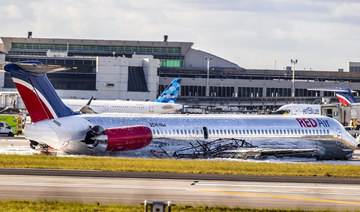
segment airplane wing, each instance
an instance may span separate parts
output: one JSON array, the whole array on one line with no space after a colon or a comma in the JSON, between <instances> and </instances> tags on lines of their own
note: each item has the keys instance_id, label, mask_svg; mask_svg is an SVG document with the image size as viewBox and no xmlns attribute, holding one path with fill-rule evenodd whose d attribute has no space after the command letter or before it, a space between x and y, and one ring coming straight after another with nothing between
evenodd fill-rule
<instances>
[{"instance_id":1,"label":"airplane wing","mask_svg":"<svg viewBox=\"0 0 360 212\"><path fill-rule=\"evenodd\" d=\"M250 157L255 157L253 158L264 156L275 156L288 155L306 153L312 153L319 152L319 149L282 149L262 148L241 148L243 149L230 150L226 150L222 153L224 157L225 156L233 158L241 158L246 159Z\"/></svg>"},{"instance_id":2,"label":"airplane wing","mask_svg":"<svg viewBox=\"0 0 360 212\"><path fill-rule=\"evenodd\" d=\"M178 150L173 153L173 157L180 158L200 158L204 159L209 158L239 158L246 159L250 157L255 158L263 156L273 156L290 155L297 154L312 153L319 152L319 149L286 149L266 148L262 148L255 146L248 142L243 139L219 139L207 142L196 141L196 143L191 143L190 141L190 146L184 147Z\"/></svg>"},{"instance_id":3,"label":"airplane wing","mask_svg":"<svg viewBox=\"0 0 360 212\"><path fill-rule=\"evenodd\" d=\"M79 111L80 112L84 114L96 114L96 113L90 106L91 103L93 99L93 97L91 97L89 101L88 100L87 104L82 107Z\"/></svg>"}]
</instances>

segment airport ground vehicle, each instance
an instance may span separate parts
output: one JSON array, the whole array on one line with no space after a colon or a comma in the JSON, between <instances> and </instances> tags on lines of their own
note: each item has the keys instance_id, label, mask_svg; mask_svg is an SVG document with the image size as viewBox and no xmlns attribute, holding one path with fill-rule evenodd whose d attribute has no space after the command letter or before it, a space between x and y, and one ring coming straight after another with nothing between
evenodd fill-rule
<instances>
[{"instance_id":1,"label":"airport ground vehicle","mask_svg":"<svg viewBox=\"0 0 360 212\"><path fill-rule=\"evenodd\" d=\"M22 134L23 123L22 116L23 115L13 114L0 114L0 122L4 122L8 124L12 129L12 133L15 134Z\"/></svg>"},{"instance_id":2,"label":"airport ground vehicle","mask_svg":"<svg viewBox=\"0 0 360 212\"><path fill-rule=\"evenodd\" d=\"M0 121L0 135L5 136L3 135L8 136L14 137L12 136L14 136L13 129L5 122Z\"/></svg>"}]
</instances>

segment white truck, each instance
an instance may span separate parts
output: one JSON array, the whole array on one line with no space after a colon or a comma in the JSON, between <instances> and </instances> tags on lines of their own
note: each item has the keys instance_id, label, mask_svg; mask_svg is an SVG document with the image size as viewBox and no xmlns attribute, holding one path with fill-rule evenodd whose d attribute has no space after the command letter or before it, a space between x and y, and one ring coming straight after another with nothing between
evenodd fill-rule
<instances>
[{"instance_id":1,"label":"white truck","mask_svg":"<svg viewBox=\"0 0 360 212\"><path fill-rule=\"evenodd\" d=\"M3 135L12 137L14 136L13 129L7 124L9 123L4 122L0 122L0 135Z\"/></svg>"}]
</instances>

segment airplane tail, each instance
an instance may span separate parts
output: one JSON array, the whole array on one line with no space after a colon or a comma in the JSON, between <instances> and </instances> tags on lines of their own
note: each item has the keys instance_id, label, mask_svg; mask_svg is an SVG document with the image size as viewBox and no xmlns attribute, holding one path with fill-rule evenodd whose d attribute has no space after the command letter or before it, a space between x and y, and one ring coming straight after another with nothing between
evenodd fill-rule
<instances>
[{"instance_id":1,"label":"airplane tail","mask_svg":"<svg viewBox=\"0 0 360 212\"><path fill-rule=\"evenodd\" d=\"M60 66L54 65L44 65L40 62L34 61L26 62L12 63L5 65L4 70L10 74L26 107L33 122L36 122L47 119L51 119L63 117L78 114L74 112L63 103L57 94L54 88L48 79L45 73L68 70Z\"/></svg>"},{"instance_id":2,"label":"airplane tail","mask_svg":"<svg viewBox=\"0 0 360 212\"><path fill-rule=\"evenodd\" d=\"M170 84L158 98L158 99L155 100L155 102L170 103L175 103L179 90L181 82L181 79L179 78L175 78Z\"/></svg>"},{"instance_id":3,"label":"airplane tail","mask_svg":"<svg viewBox=\"0 0 360 212\"><path fill-rule=\"evenodd\" d=\"M339 101L343 106L348 105L352 103L356 103L356 101L353 95L352 94L351 90L348 88L343 88L346 90L344 91L335 92L335 94Z\"/></svg>"},{"instance_id":4,"label":"airplane tail","mask_svg":"<svg viewBox=\"0 0 360 212\"><path fill-rule=\"evenodd\" d=\"M351 89L347 88L339 88L335 87L337 88L311 88L307 90L322 91L336 92L335 93L335 94L342 106L345 106L353 103L357 103L357 100L356 102L355 98L352 93L353 92Z\"/></svg>"}]
</instances>

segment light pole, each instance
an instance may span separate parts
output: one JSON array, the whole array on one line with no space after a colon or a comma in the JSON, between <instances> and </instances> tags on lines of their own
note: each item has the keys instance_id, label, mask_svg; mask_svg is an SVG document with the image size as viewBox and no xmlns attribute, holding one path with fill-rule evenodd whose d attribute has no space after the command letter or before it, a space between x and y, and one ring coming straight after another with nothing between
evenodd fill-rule
<instances>
[{"instance_id":1,"label":"light pole","mask_svg":"<svg viewBox=\"0 0 360 212\"><path fill-rule=\"evenodd\" d=\"M206 96L209 96L210 93L209 88L209 74L210 64L210 60L212 60L212 58L207 58L206 56L205 60L207 61L207 73L206 88Z\"/></svg>"},{"instance_id":2,"label":"light pole","mask_svg":"<svg viewBox=\"0 0 360 212\"><path fill-rule=\"evenodd\" d=\"M294 84L295 80L295 66L298 61L297 59L293 60L292 58L291 60L292 65L293 64L292 79L292 97L295 97L295 88Z\"/></svg>"}]
</instances>

